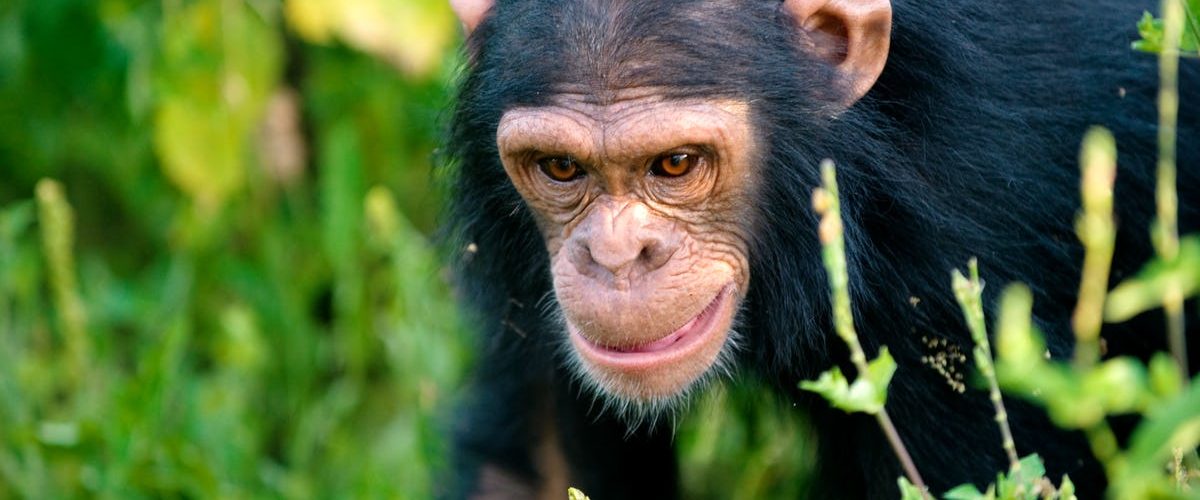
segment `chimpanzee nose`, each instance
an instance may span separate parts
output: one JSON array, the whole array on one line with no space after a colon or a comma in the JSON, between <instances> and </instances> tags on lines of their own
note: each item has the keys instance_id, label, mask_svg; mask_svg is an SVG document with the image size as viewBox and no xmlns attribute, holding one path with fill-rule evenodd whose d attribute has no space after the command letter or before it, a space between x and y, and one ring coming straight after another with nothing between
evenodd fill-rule
<instances>
[{"instance_id":1,"label":"chimpanzee nose","mask_svg":"<svg viewBox=\"0 0 1200 500\"><path fill-rule=\"evenodd\" d=\"M571 238L570 259L580 273L596 278L631 279L658 269L668 262L680 245L679 230L670 222L653 214L645 204L638 202L629 202L620 204L607 204L597 207L575 231Z\"/></svg>"}]
</instances>

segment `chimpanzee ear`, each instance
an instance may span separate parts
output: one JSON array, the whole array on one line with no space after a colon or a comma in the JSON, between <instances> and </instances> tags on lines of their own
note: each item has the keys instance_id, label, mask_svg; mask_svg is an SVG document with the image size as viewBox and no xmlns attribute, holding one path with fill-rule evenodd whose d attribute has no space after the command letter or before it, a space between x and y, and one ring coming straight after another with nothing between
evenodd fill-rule
<instances>
[{"instance_id":1,"label":"chimpanzee ear","mask_svg":"<svg viewBox=\"0 0 1200 500\"><path fill-rule=\"evenodd\" d=\"M459 19L467 33L471 33L486 16L488 12L494 4L494 0L449 0L451 7Z\"/></svg>"},{"instance_id":2,"label":"chimpanzee ear","mask_svg":"<svg viewBox=\"0 0 1200 500\"><path fill-rule=\"evenodd\" d=\"M892 8L890 0L784 0L782 7L802 29L808 33L812 44L811 51L829 60L847 79L849 93L844 104L851 105L868 92L882 72L888 56L892 21Z\"/></svg>"}]
</instances>

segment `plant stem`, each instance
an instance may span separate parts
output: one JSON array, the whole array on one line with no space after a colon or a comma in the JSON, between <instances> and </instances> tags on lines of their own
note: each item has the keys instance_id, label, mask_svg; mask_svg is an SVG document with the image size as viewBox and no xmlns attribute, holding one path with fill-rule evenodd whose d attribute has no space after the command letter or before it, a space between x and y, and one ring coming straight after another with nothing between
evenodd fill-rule
<instances>
[{"instance_id":1,"label":"plant stem","mask_svg":"<svg viewBox=\"0 0 1200 500\"><path fill-rule=\"evenodd\" d=\"M43 251L45 256L55 306L57 310L66 353L66 382L74 388L85 382L91 359L91 341L86 328L87 319L85 306L79 294L73 249L75 233L75 221L74 212L66 198L62 185L53 180L42 179L36 187Z\"/></svg>"},{"instance_id":2,"label":"plant stem","mask_svg":"<svg viewBox=\"0 0 1200 500\"><path fill-rule=\"evenodd\" d=\"M1080 154L1082 174L1080 189L1082 210L1076 221L1076 231L1085 251L1082 275L1077 302L1072 319L1072 324L1077 341L1074 358L1075 369L1087 370L1100 359L1099 339L1111 264L1115 246L1116 230L1113 214L1113 192L1116 173L1116 149L1115 140L1109 131L1097 127L1089 130L1084 139Z\"/></svg>"},{"instance_id":3,"label":"plant stem","mask_svg":"<svg viewBox=\"0 0 1200 500\"><path fill-rule=\"evenodd\" d=\"M1179 243L1177 220L1178 201L1176 187L1176 135L1179 102L1178 85L1179 46L1183 31L1183 6L1181 0L1162 0L1164 45L1159 55L1160 87L1158 98L1159 118L1158 132L1159 154L1156 192L1157 212L1154 242L1160 258L1168 264L1178 259ZM1183 297L1180 284L1171 283L1162 297L1167 321L1170 349L1177 362L1186 384L1189 377L1183 308Z\"/></svg>"},{"instance_id":4,"label":"plant stem","mask_svg":"<svg viewBox=\"0 0 1200 500\"><path fill-rule=\"evenodd\" d=\"M1087 428L1085 432L1094 456L1103 464L1109 477L1117 477L1120 469L1123 465L1123 458L1119 453L1119 446L1115 435L1106 420L1102 419L1096 424Z\"/></svg>"},{"instance_id":5,"label":"plant stem","mask_svg":"<svg viewBox=\"0 0 1200 500\"><path fill-rule=\"evenodd\" d=\"M1010 471L1020 470L1020 463L1015 447L1015 442L1009 425L1007 412L1002 400L986 330L986 322L982 305L982 296L983 284L979 277L978 264L976 259L972 258L969 264L970 279L965 278L956 270L953 275L953 288L968 324L975 346L973 351L976 365L988 383L990 399L994 407L995 418L1002 435L1002 444L1010 463Z\"/></svg>"},{"instance_id":6,"label":"plant stem","mask_svg":"<svg viewBox=\"0 0 1200 500\"><path fill-rule=\"evenodd\" d=\"M819 234L823 248L824 261L832 291L832 300L835 331L849 348L851 360L857 369L859 378L868 374L867 360L855 330L849 294L849 281L845 251L844 237L835 169L832 160L824 160L821 165L823 187L814 191L813 200L814 210L821 216ZM926 486L885 408L881 408L875 415L877 420L911 483L920 490L925 498L929 498Z\"/></svg>"},{"instance_id":7,"label":"plant stem","mask_svg":"<svg viewBox=\"0 0 1200 500\"><path fill-rule=\"evenodd\" d=\"M881 409L875 416L902 466L906 475L916 488L918 488L926 498L930 498L926 487L915 464L904 445L898 432L885 409Z\"/></svg>"}]
</instances>

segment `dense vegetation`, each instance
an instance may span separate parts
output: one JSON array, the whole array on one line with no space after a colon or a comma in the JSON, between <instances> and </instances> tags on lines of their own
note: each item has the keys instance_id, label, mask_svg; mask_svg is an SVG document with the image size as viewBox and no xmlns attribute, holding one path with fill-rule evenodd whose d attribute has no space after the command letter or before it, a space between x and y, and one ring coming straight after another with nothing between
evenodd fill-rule
<instances>
[{"instance_id":1,"label":"dense vegetation","mask_svg":"<svg viewBox=\"0 0 1200 500\"><path fill-rule=\"evenodd\" d=\"M0 498L189 496L207 498L427 497L438 488L452 406L471 363L471 339L455 307L431 242L441 202L431 168L450 85L458 65L458 30L444 0L163 0L17 0L0 3ZM679 425L684 481L700 496L752 498L795 491L809 460L801 422L779 402L751 388L706 396Z\"/></svg>"}]
</instances>

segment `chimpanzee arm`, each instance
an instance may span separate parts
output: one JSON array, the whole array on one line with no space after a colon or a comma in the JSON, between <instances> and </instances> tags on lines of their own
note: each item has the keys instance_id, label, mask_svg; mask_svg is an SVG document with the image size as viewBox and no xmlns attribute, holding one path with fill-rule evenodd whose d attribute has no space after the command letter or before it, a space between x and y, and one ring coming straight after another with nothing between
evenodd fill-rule
<instances>
[{"instance_id":1,"label":"chimpanzee arm","mask_svg":"<svg viewBox=\"0 0 1200 500\"><path fill-rule=\"evenodd\" d=\"M536 442L533 422L538 404L537 386L535 370L515 365L512 353L488 350L476 369L475 378L466 400L459 410L453 431L452 465L454 477L445 497L454 499L471 498L529 498L535 496L536 486L540 481L532 450Z\"/></svg>"}]
</instances>

